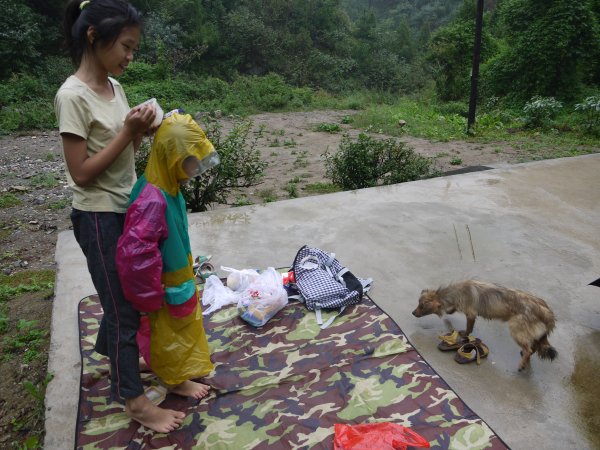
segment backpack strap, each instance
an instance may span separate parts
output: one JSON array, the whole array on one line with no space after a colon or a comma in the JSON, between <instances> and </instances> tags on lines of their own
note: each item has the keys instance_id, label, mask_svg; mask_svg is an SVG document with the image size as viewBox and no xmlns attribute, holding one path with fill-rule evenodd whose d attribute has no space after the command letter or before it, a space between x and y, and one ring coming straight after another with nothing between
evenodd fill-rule
<instances>
[{"instance_id":1,"label":"backpack strap","mask_svg":"<svg viewBox=\"0 0 600 450\"><path fill-rule=\"evenodd\" d=\"M322 317L321 310L320 308L315 309L315 313L317 321L317 322L320 326L321 329L325 329L329 327L333 322L336 318L342 314L346 307L347 306L344 306L340 308L338 313L328 319L327 322L323 323Z\"/></svg>"}]
</instances>

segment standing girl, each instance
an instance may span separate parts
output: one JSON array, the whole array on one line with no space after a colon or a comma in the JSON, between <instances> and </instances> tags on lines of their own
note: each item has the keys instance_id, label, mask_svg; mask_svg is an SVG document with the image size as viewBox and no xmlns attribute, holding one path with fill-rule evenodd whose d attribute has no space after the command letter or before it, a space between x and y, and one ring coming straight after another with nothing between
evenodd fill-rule
<instances>
[{"instance_id":1,"label":"standing girl","mask_svg":"<svg viewBox=\"0 0 600 450\"><path fill-rule=\"evenodd\" d=\"M184 412L158 408L145 396L139 372L139 351L135 336L140 322L139 314L124 297L115 264L116 243L122 232L130 191L136 180L134 165L134 152L138 147L144 134L150 132L156 114L152 106L137 107L130 110L123 89L117 81L108 74L121 75L132 60L140 42L141 25L139 12L124 0L70 0L66 7L64 25L66 45L77 68L76 72L65 81L55 96L55 110L59 125L67 171L67 179L73 194L71 219L75 236L86 258L89 271L101 302L104 313L99 329L95 351L110 358L112 397L125 399L126 413L133 419L156 432L170 432L183 422Z\"/></svg>"}]
</instances>

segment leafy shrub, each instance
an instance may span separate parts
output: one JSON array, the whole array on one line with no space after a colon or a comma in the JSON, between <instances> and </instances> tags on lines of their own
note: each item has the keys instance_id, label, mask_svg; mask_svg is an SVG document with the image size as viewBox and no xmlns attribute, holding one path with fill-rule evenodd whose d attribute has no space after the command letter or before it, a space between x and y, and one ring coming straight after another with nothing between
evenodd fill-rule
<instances>
[{"instance_id":1,"label":"leafy shrub","mask_svg":"<svg viewBox=\"0 0 600 450\"><path fill-rule=\"evenodd\" d=\"M526 126L533 127L533 128L542 126L547 124L550 120L554 118L562 107L562 103L558 101L553 97L548 97L534 96L527 102L523 108L523 112L525 113L525 118Z\"/></svg>"},{"instance_id":2,"label":"leafy shrub","mask_svg":"<svg viewBox=\"0 0 600 450\"><path fill-rule=\"evenodd\" d=\"M223 137L221 125L215 120L206 116L204 126L207 136L213 144L220 157L220 164L192 180L182 190L188 208L193 212L206 211L211 204L218 203L226 203L229 196L235 189L258 185L263 175L267 162L260 160L260 151L256 148L257 136L250 140L252 122L246 121L235 122L233 127L227 136Z\"/></svg>"},{"instance_id":3,"label":"leafy shrub","mask_svg":"<svg viewBox=\"0 0 600 450\"><path fill-rule=\"evenodd\" d=\"M253 103L259 109L270 110L282 108L288 104L292 98L291 88L285 83L282 77L276 74L270 74L263 77L242 77L237 79L233 84L233 89L239 97L242 102L246 104Z\"/></svg>"},{"instance_id":4,"label":"leafy shrub","mask_svg":"<svg viewBox=\"0 0 600 450\"><path fill-rule=\"evenodd\" d=\"M0 208L6 208L19 205L22 203L20 199L18 197L11 193L0 194Z\"/></svg>"},{"instance_id":5,"label":"leafy shrub","mask_svg":"<svg viewBox=\"0 0 600 450\"><path fill-rule=\"evenodd\" d=\"M489 129L493 128L496 129L502 129L506 126L501 116L495 114L489 113L484 113L476 118L476 127L478 130Z\"/></svg>"},{"instance_id":6,"label":"leafy shrub","mask_svg":"<svg viewBox=\"0 0 600 450\"><path fill-rule=\"evenodd\" d=\"M8 311L8 307L4 304L0 304L0 334L4 334L8 329L9 323Z\"/></svg>"},{"instance_id":7,"label":"leafy shrub","mask_svg":"<svg viewBox=\"0 0 600 450\"><path fill-rule=\"evenodd\" d=\"M342 130L342 129L339 124L327 123L321 123L314 127L315 131L331 133L336 133Z\"/></svg>"},{"instance_id":8,"label":"leafy shrub","mask_svg":"<svg viewBox=\"0 0 600 450\"><path fill-rule=\"evenodd\" d=\"M150 152L151 148L151 144L150 139L144 138L135 154L135 170L137 177L141 177L145 170Z\"/></svg>"},{"instance_id":9,"label":"leafy shrub","mask_svg":"<svg viewBox=\"0 0 600 450\"><path fill-rule=\"evenodd\" d=\"M197 100L201 98L201 91L196 83L188 79L178 78L159 81L149 81L141 82L126 86L126 90L129 101L132 106L140 103L150 98L155 97L164 110L167 111L184 106L184 104Z\"/></svg>"},{"instance_id":10,"label":"leafy shrub","mask_svg":"<svg viewBox=\"0 0 600 450\"><path fill-rule=\"evenodd\" d=\"M22 74L13 75L7 80L3 81L0 87L0 106L4 106L22 102L38 100L41 98L52 98L55 92L54 88L50 89L45 84L42 79L30 75Z\"/></svg>"},{"instance_id":11,"label":"leafy shrub","mask_svg":"<svg viewBox=\"0 0 600 450\"><path fill-rule=\"evenodd\" d=\"M38 100L20 103L16 103L10 106L0 108L0 134L5 134L19 130L50 129L56 126L56 121L51 100Z\"/></svg>"},{"instance_id":12,"label":"leafy shrub","mask_svg":"<svg viewBox=\"0 0 600 450\"><path fill-rule=\"evenodd\" d=\"M168 78L168 73L165 72L164 67L156 64L150 64L138 61L135 61L130 63L126 71L119 77L119 81L126 86L137 83L141 83L153 81L163 81Z\"/></svg>"},{"instance_id":13,"label":"leafy shrub","mask_svg":"<svg viewBox=\"0 0 600 450\"><path fill-rule=\"evenodd\" d=\"M435 105L435 109L439 112L444 115L456 115L464 117L468 117L468 104L465 102L451 101L449 102L439 103Z\"/></svg>"},{"instance_id":14,"label":"leafy shrub","mask_svg":"<svg viewBox=\"0 0 600 450\"><path fill-rule=\"evenodd\" d=\"M352 141L348 135L343 136L338 153L330 154L327 150L324 154L326 169L326 176L335 184L340 186L345 190L349 190L404 182L414 180L432 175L432 160L415 153L413 149L409 148L403 143L392 138L384 140L377 140L361 132L356 141Z\"/></svg>"},{"instance_id":15,"label":"leafy shrub","mask_svg":"<svg viewBox=\"0 0 600 450\"><path fill-rule=\"evenodd\" d=\"M48 56L35 66L35 74L39 78L46 88L47 94L53 97L60 86L74 71L74 67L72 62L68 57L62 56Z\"/></svg>"},{"instance_id":16,"label":"leafy shrub","mask_svg":"<svg viewBox=\"0 0 600 450\"><path fill-rule=\"evenodd\" d=\"M53 97L58 86L48 85L44 78L22 74L14 75L0 85L0 134L6 134L14 131L23 130L51 128L55 126L55 118L53 110Z\"/></svg>"},{"instance_id":17,"label":"leafy shrub","mask_svg":"<svg viewBox=\"0 0 600 450\"><path fill-rule=\"evenodd\" d=\"M600 96L591 96L586 98L583 102L575 105L575 110L580 112L584 115L583 123L587 131L589 132L597 128L600 123Z\"/></svg>"},{"instance_id":18,"label":"leafy shrub","mask_svg":"<svg viewBox=\"0 0 600 450\"><path fill-rule=\"evenodd\" d=\"M55 177L53 173L45 172L38 174L34 175L29 181L31 186L38 188L52 188L58 186L59 184L58 180Z\"/></svg>"},{"instance_id":19,"label":"leafy shrub","mask_svg":"<svg viewBox=\"0 0 600 450\"><path fill-rule=\"evenodd\" d=\"M202 99L209 100L219 100L224 98L231 93L231 88L229 84L221 79L212 77L209 77L204 79L199 83L198 88L199 93Z\"/></svg>"}]
</instances>

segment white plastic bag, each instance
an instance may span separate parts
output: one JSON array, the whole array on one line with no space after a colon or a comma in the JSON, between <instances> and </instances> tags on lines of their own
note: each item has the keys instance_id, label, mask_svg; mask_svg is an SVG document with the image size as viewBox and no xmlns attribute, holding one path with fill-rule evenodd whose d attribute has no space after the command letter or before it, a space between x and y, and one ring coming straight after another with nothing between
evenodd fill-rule
<instances>
[{"instance_id":1,"label":"white plastic bag","mask_svg":"<svg viewBox=\"0 0 600 450\"><path fill-rule=\"evenodd\" d=\"M288 303L288 298L287 293L283 286L281 274L276 271L273 267L269 267L259 275L259 277L243 290L239 299L237 308L241 318L250 324L256 327L261 327Z\"/></svg>"},{"instance_id":2,"label":"white plastic bag","mask_svg":"<svg viewBox=\"0 0 600 450\"><path fill-rule=\"evenodd\" d=\"M202 293L202 302L203 306L208 306L208 308L203 310L203 315L209 314L227 305L238 303L239 299L238 294L227 287L223 285L222 281L215 275L210 275L206 281Z\"/></svg>"}]
</instances>

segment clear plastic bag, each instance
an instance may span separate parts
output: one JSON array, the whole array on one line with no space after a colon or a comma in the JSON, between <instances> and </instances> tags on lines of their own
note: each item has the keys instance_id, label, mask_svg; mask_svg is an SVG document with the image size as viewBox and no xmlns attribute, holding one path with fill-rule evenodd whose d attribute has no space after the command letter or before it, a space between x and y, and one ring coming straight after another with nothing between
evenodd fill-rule
<instances>
[{"instance_id":1,"label":"clear plastic bag","mask_svg":"<svg viewBox=\"0 0 600 450\"><path fill-rule=\"evenodd\" d=\"M227 287L233 291L241 291L247 287L259 277L259 273L253 269L244 269L240 270L232 268L221 266L221 269L227 272L230 272L227 278Z\"/></svg>"},{"instance_id":2,"label":"clear plastic bag","mask_svg":"<svg viewBox=\"0 0 600 450\"><path fill-rule=\"evenodd\" d=\"M283 288L282 277L274 268L270 267L258 275L260 276L242 291L240 297L237 308L241 318L250 324L256 327L260 327L267 323L270 319L288 303L287 291Z\"/></svg>"},{"instance_id":3,"label":"clear plastic bag","mask_svg":"<svg viewBox=\"0 0 600 450\"><path fill-rule=\"evenodd\" d=\"M239 295L224 285L220 279L215 275L210 275L206 281L202 293L202 305L209 308L203 308L203 315L209 314L227 305L236 304L239 300Z\"/></svg>"}]
</instances>

